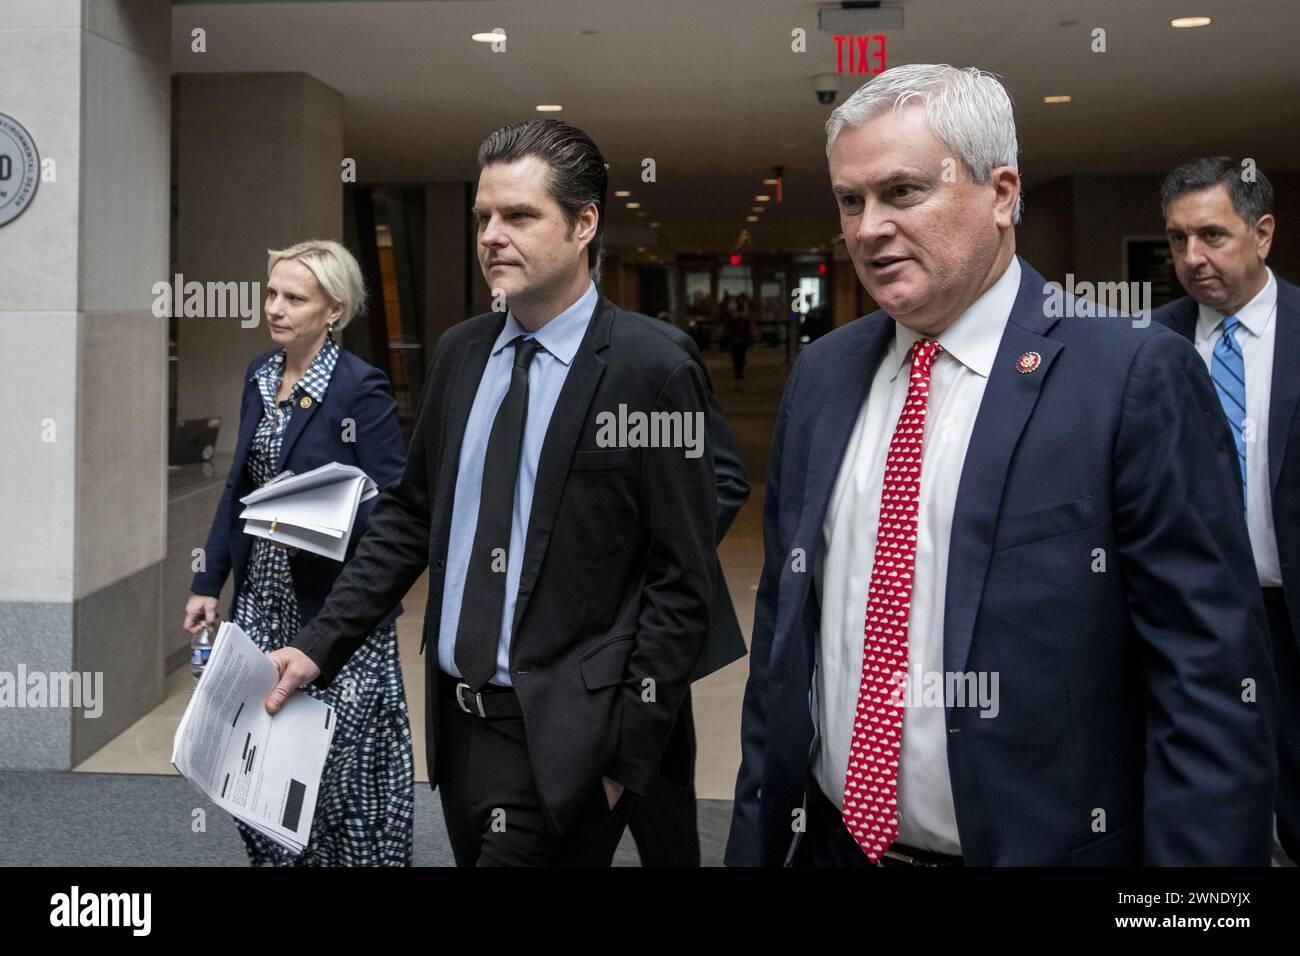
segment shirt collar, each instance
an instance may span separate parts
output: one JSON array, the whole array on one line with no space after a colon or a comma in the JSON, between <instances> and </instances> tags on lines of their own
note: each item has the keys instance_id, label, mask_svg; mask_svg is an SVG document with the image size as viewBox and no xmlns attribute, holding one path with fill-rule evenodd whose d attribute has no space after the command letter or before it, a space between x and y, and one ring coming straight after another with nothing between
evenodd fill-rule
<instances>
[{"instance_id":1,"label":"shirt collar","mask_svg":"<svg viewBox=\"0 0 1300 956\"><path fill-rule=\"evenodd\" d=\"M585 293L568 308L542 326L536 333L529 333L509 311L504 326L494 343L492 350L494 356L520 336L535 338L545 350L567 366L571 363L581 343L599 298L594 282L590 282Z\"/></svg>"},{"instance_id":2,"label":"shirt collar","mask_svg":"<svg viewBox=\"0 0 1300 956\"><path fill-rule=\"evenodd\" d=\"M1018 257L1013 256L1008 266L994 284L941 333L937 340L945 352L972 371L985 378L990 374L1003 333L1020 287L1021 269ZM895 380L905 364L911 364L911 346L923 336L896 321L895 358L897 362L890 380Z\"/></svg>"},{"instance_id":3,"label":"shirt collar","mask_svg":"<svg viewBox=\"0 0 1300 956\"><path fill-rule=\"evenodd\" d=\"M1254 336L1259 337L1266 331L1274 311L1277 299L1277 284L1271 269L1266 266L1267 280L1261 291L1235 314L1241 325ZM1227 314L1220 312L1202 304L1198 304L1197 340L1206 340L1216 334Z\"/></svg>"},{"instance_id":4,"label":"shirt collar","mask_svg":"<svg viewBox=\"0 0 1300 956\"><path fill-rule=\"evenodd\" d=\"M339 355L340 347L332 336L327 334L325 342L314 358L307 371L294 387L294 391L301 390L318 402L323 400ZM265 403L273 407L279 385L282 380L286 353L281 347L255 373Z\"/></svg>"}]
</instances>

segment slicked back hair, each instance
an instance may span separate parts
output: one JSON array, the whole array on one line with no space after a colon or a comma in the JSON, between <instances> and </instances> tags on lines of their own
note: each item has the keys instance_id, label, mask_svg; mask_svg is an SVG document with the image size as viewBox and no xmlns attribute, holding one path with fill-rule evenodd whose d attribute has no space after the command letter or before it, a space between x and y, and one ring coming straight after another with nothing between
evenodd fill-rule
<instances>
[{"instance_id":1,"label":"slicked back hair","mask_svg":"<svg viewBox=\"0 0 1300 956\"><path fill-rule=\"evenodd\" d=\"M514 163L532 155L549 166L548 191L562 211L571 236L581 211L590 203L596 204L598 215L596 230L587 248L589 270L593 281L598 282L604 229L608 177L604 159L597 146L584 131L557 120L547 118L507 126L490 133L478 150L479 171L491 165Z\"/></svg>"}]
</instances>

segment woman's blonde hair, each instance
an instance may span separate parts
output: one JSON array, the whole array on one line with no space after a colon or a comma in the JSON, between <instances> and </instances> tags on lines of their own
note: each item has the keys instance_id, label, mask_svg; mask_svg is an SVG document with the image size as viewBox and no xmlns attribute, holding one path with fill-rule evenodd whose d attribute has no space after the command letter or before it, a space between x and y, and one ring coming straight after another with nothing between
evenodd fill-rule
<instances>
[{"instance_id":1,"label":"woman's blonde hair","mask_svg":"<svg viewBox=\"0 0 1300 956\"><path fill-rule=\"evenodd\" d=\"M356 316L365 312L366 289L359 265L349 250L337 241L311 239L281 250L268 250L268 277L278 262L285 260L297 260L313 273L325 294L335 303L342 306L343 312L334 325L334 331L341 331Z\"/></svg>"}]
</instances>

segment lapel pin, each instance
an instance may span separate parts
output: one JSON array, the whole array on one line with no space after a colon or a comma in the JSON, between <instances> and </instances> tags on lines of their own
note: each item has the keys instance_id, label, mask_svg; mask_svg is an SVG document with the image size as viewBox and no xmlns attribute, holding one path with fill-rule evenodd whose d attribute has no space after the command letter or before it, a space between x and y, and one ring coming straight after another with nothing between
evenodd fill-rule
<instances>
[{"instance_id":1,"label":"lapel pin","mask_svg":"<svg viewBox=\"0 0 1300 956\"><path fill-rule=\"evenodd\" d=\"M312 399L308 396L304 395L300 400L300 407L304 409L309 408L312 403ZM1023 363L1023 357L1022 360Z\"/></svg>"},{"instance_id":2,"label":"lapel pin","mask_svg":"<svg viewBox=\"0 0 1300 956\"><path fill-rule=\"evenodd\" d=\"M1021 355L1016 366L1018 372L1022 374L1028 374L1034 372L1039 366L1041 362L1041 354L1031 351Z\"/></svg>"}]
</instances>

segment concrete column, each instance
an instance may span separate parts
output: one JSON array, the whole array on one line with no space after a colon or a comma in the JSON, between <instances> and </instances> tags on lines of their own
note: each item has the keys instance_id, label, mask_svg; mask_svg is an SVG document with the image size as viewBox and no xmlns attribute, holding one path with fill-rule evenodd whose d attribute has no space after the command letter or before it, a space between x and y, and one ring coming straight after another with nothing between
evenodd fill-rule
<instances>
[{"instance_id":1,"label":"concrete column","mask_svg":"<svg viewBox=\"0 0 1300 956\"><path fill-rule=\"evenodd\" d=\"M28 0L7 4L0 25L0 108L27 127L43 160L52 160L27 212L0 229L0 374L6 407L0 427L0 768L70 768L162 700L163 680L159 655L161 568L165 548L167 328L151 311L152 286L166 271L168 257L170 10L169 0ZM60 691L83 690L80 699L66 700Z\"/></svg>"},{"instance_id":2,"label":"concrete column","mask_svg":"<svg viewBox=\"0 0 1300 956\"><path fill-rule=\"evenodd\" d=\"M177 76L177 230L176 269L186 281L256 283L264 290L268 248L283 248L309 238L342 239L342 96L304 73L259 73L255 74L184 74ZM251 357L272 346L258 297L252 318L210 316L179 319L177 418L222 417L217 448L218 453L232 453L237 435L242 376Z\"/></svg>"}]
</instances>

